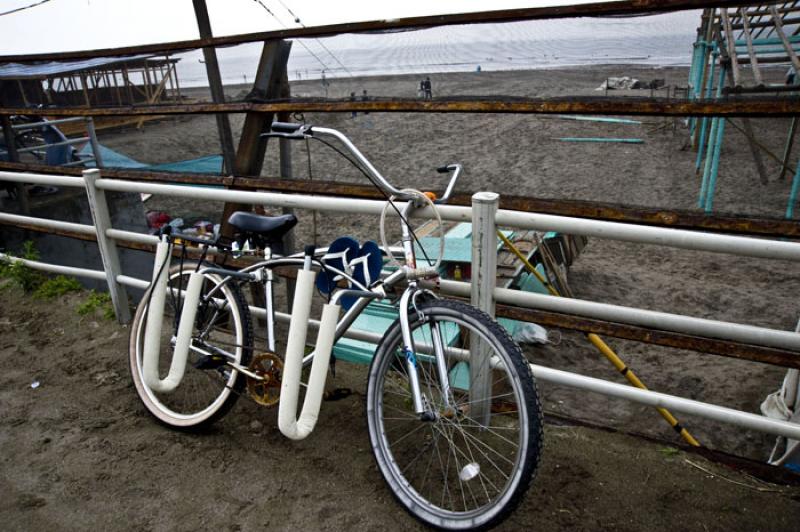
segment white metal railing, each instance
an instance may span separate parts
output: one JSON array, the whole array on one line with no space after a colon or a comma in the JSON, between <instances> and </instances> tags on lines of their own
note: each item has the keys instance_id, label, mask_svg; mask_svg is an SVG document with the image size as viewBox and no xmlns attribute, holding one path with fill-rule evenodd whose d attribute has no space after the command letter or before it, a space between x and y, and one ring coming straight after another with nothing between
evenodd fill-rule
<instances>
[{"instance_id":1,"label":"white metal railing","mask_svg":"<svg viewBox=\"0 0 800 532\"><path fill-rule=\"evenodd\" d=\"M107 280L118 319L125 322L130 317L123 285L146 289L150 282L123 275L120 270L115 241L119 240L141 243L157 243L157 237L111 228L104 191L164 194L195 199L234 202L322 211L380 215L385 206L381 201L288 194L239 191L125 181L101 178L99 170L86 170L83 179L77 177L7 172L0 172L0 180L86 188L95 226L0 213L0 222L17 223L96 235L105 271L66 267L34 261L24 261L29 267L47 271ZM483 194L478 200L484 205L480 208L448 206L438 207L443 220L473 222L473 235L495 235L496 225L576 234L665 246L747 256L800 261L800 243L773 239L760 239L547 215L497 210L497 195ZM469 283L441 280L441 288L444 293L472 297L473 303L490 312L495 301L524 307L548 310L636 325L800 351L800 334L792 332L600 303L495 288L492 261L476 261L486 269L480 277L484 281ZM653 406L662 407L793 439L800 439L800 425L676 396L641 389L532 364L533 374L540 380L578 388ZM344 336L375 342L381 340L378 334L350 329ZM423 217L432 215L428 209L419 209L412 216ZM290 315L277 313L278 320L288 321ZM256 316L263 315L264 309L250 308ZM480 246L474 246L473 255L484 253ZM21 260L5 255L0 253L0 259Z\"/></svg>"}]
</instances>

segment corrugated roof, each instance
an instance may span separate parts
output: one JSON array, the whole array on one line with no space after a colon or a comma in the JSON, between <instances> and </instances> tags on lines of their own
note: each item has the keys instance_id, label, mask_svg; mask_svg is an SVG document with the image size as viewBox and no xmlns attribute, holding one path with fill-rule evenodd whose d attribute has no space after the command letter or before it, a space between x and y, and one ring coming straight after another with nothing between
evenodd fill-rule
<instances>
[{"instance_id":1,"label":"corrugated roof","mask_svg":"<svg viewBox=\"0 0 800 532\"><path fill-rule=\"evenodd\" d=\"M48 62L36 64L9 63L0 65L0 79L38 79L86 70L90 70L98 67L150 58L157 56L150 54L137 55L125 57L99 58L61 62Z\"/></svg>"}]
</instances>

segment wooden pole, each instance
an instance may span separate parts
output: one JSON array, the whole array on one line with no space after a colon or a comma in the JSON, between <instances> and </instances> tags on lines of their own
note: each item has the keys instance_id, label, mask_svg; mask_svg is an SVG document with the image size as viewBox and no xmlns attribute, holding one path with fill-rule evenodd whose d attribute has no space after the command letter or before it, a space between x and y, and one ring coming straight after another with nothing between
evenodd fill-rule
<instances>
[{"instance_id":1,"label":"wooden pole","mask_svg":"<svg viewBox=\"0 0 800 532\"><path fill-rule=\"evenodd\" d=\"M179 102L182 99L180 90L178 73L177 75L176 63L172 63L172 69L174 76L174 80L177 93L177 98Z\"/></svg>"},{"instance_id":2,"label":"wooden pole","mask_svg":"<svg viewBox=\"0 0 800 532\"><path fill-rule=\"evenodd\" d=\"M82 88L85 100L86 106L89 107L91 106L88 89L88 82L85 73L81 73L80 75Z\"/></svg>"},{"instance_id":3,"label":"wooden pole","mask_svg":"<svg viewBox=\"0 0 800 532\"><path fill-rule=\"evenodd\" d=\"M797 115L792 120L786 142L782 159L782 163L780 176L780 180L784 180L788 169L788 163L794 142L795 134L797 127Z\"/></svg>"},{"instance_id":4,"label":"wooden pole","mask_svg":"<svg viewBox=\"0 0 800 532\"><path fill-rule=\"evenodd\" d=\"M234 146L232 133L229 120L227 115L217 114L216 119L223 155L224 164L223 173L232 173L235 167ZM225 103L224 92L215 49L211 47L204 47L203 51L209 83L212 95L212 100L216 103ZM211 39L212 35L210 21L205 0L192 0L198 24L201 39Z\"/></svg>"},{"instance_id":5,"label":"wooden pole","mask_svg":"<svg viewBox=\"0 0 800 532\"><path fill-rule=\"evenodd\" d=\"M745 12L746 8L740 8L739 12L741 15L743 30L745 36L748 53L750 60L750 64L756 85L760 86L764 85L757 59L752 42L751 29L750 31L748 16Z\"/></svg>"},{"instance_id":6,"label":"wooden pole","mask_svg":"<svg viewBox=\"0 0 800 532\"><path fill-rule=\"evenodd\" d=\"M783 30L783 24L775 6L774 5L769 7L775 28L776 33L780 39L787 54L798 75L800 75L800 60L794 50Z\"/></svg>"},{"instance_id":7,"label":"wooden pole","mask_svg":"<svg viewBox=\"0 0 800 532\"><path fill-rule=\"evenodd\" d=\"M17 84L21 95L23 100L23 102L26 107L30 105L25 93L24 87L20 80L17 80Z\"/></svg>"},{"instance_id":8,"label":"wooden pole","mask_svg":"<svg viewBox=\"0 0 800 532\"><path fill-rule=\"evenodd\" d=\"M8 153L8 157L11 162L19 162L19 155L16 148L15 136L13 132L11 121L9 116L4 115L0 117L0 124L2 124L3 133L5 146ZM29 214L30 210L28 200L27 191L23 183L16 183L16 193L20 206L20 212L25 215Z\"/></svg>"},{"instance_id":9,"label":"wooden pole","mask_svg":"<svg viewBox=\"0 0 800 532\"><path fill-rule=\"evenodd\" d=\"M731 27L730 19L728 14L727 9L721 9L721 15L725 30L726 44L731 65L729 71L732 76L733 84L734 87L738 87L741 85L740 80L739 64L735 47L735 37Z\"/></svg>"}]
</instances>

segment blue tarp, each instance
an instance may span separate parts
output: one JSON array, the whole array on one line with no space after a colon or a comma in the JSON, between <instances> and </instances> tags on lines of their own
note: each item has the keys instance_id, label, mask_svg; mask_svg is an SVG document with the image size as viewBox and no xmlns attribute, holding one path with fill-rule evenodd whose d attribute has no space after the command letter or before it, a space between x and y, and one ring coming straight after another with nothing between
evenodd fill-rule
<instances>
[{"instance_id":1,"label":"blue tarp","mask_svg":"<svg viewBox=\"0 0 800 532\"><path fill-rule=\"evenodd\" d=\"M139 162L107 147L100 145L100 154L105 168L121 168L183 173L199 173L220 175L222 171L223 159L221 155L213 155L181 161L151 165ZM81 156L93 156L91 147L88 143L80 152ZM87 162L86 167L95 167L94 162Z\"/></svg>"}]
</instances>

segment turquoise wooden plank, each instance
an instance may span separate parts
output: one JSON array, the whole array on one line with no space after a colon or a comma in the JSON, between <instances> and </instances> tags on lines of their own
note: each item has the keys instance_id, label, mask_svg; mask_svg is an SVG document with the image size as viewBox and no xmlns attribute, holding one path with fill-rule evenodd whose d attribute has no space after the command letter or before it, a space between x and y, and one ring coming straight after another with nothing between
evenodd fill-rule
<instances>
[{"instance_id":1,"label":"turquoise wooden plank","mask_svg":"<svg viewBox=\"0 0 800 532\"><path fill-rule=\"evenodd\" d=\"M469 391L469 363L462 361L456 364L449 372L449 379L451 387L465 391Z\"/></svg>"},{"instance_id":2,"label":"turquoise wooden plank","mask_svg":"<svg viewBox=\"0 0 800 532\"><path fill-rule=\"evenodd\" d=\"M398 310L389 304L381 302L379 303L371 303L354 322L351 328L355 330L361 330L383 335L390 326L398 317ZM370 342L347 338L342 338L334 345L333 354L339 360L361 364L370 364L377 345ZM451 323L446 325L442 331L443 338L448 345L453 345L458 339L458 327ZM423 337L420 331L414 333L415 340L430 342L429 338ZM425 356L421 354L420 359L425 360ZM387 307L392 312L386 312Z\"/></svg>"},{"instance_id":3,"label":"turquoise wooden plank","mask_svg":"<svg viewBox=\"0 0 800 532\"><path fill-rule=\"evenodd\" d=\"M571 120L582 121L602 122L607 123L632 124L641 124L642 122L638 120L601 117L595 117L579 115L558 115L558 118Z\"/></svg>"},{"instance_id":4,"label":"turquoise wooden plank","mask_svg":"<svg viewBox=\"0 0 800 532\"><path fill-rule=\"evenodd\" d=\"M470 237L471 233L471 227L469 227L469 234L463 238L451 238L449 231L444 239L445 245L444 244L443 262L471 263L472 257L472 246ZM434 262L438 255L440 247L440 239L437 237L424 237L419 240L422 247L415 243L415 250L418 260L424 260L423 248L430 259ZM513 234L513 231L504 231L501 232L509 239ZM499 250L502 246L502 242L498 237L496 250ZM464 234L466 230L460 229L458 234ZM471 224L465 224L464 225L471 226Z\"/></svg>"},{"instance_id":5,"label":"turquoise wooden plank","mask_svg":"<svg viewBox=\"0 0 800 532\"><path fill-rule=\"evenodd\" d=\"M446 233L445 238L470 238L472 231L471 223L463 222L458 224Z\"/></svg>"},{"instance_id":6,"label":"turquoise wooden plank","mask_svg":"<svg viewBox=\"0 0 800 532\"><path fill-rule=\"evenodd\" d=\"M633 138L615 138L593 137L555 137L554 140L569 142L579 142L602 143L618 143L641 144L645 143L643 139Z\"/></svg>"}]
</instances>

